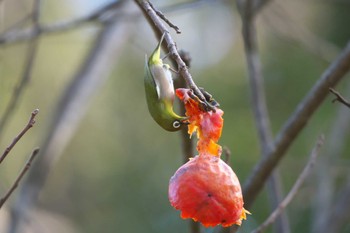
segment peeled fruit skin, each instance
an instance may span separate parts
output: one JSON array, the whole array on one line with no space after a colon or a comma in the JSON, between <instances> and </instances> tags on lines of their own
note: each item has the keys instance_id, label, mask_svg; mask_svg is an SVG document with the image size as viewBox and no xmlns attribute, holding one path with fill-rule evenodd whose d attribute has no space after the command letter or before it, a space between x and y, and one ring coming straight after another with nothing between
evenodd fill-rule
<instances>
[{"instance_id":1,"label":"peeled fruit skin","mask_svg":"<svg viewBox=\"0 0 350 233\"><path fill-rule=\"evenodd\" d=\"M191 218L202 223L206 227L215 226L219 224L225 227L235 224L240 225L242 220L245 219L245 211L243 207L243 201L240 183L237 177L231 168L223 161L219 157L208 154L202 154L189 160L186 164L182 165L170 179L169 190L169 199L172 206L176 209L181 210L181 218Z\"/></svg>"}]
</instances>

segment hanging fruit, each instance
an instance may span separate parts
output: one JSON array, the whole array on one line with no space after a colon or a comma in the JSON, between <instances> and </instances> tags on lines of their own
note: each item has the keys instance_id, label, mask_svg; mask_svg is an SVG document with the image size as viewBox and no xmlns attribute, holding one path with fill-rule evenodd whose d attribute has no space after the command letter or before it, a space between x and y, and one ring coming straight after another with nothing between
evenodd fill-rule
<instances>
[{"instance_id":1,"label":"hanging fruit","mask_svg":"<svg viewBox=\"0 0 350 233\"><path fill-rule=\"evenodd\" d=\"M180 100L184 102L189 123L187 132L191 135L196 132L198 138L197 149L199 154L180 167L170 179L169 188L169 201L174 208L181 211L181 218L191 218L195 221L199 221L206 227L210 227L220 225L227 227L234 224L241 225L242 219L246 219L246 213L250 213L243 208L243 200L241 188L238 178L231 168L220 157L222 149L217 143L221 135L223 124L223 111L216 107L215 111L208 112L202 109L196 99L191 97L192 93L191 90L182 88L175 91Z\"/></svg>"}]
</instances>

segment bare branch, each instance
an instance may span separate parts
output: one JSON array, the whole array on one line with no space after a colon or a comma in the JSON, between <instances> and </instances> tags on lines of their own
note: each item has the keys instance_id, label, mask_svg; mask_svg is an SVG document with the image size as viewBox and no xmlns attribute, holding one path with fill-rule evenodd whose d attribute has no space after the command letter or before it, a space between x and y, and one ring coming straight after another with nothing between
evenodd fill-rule
<instances>
[{"instance_id":1,"label":"bare branch","mask_svg":"<svg viewBox=\"0 0 350 233\"><path fill-rule=\"evenodd\" d=\"M16 30L14 29L19 29L24 26L24 25L28 23L28 19L29 21L32 17L32 12L29 13L21 18L17 21L11 25L7 28L2 31L1 35L3 35L10 32L11 31ZM0 3L1 5L1 1Z\"/></svg>"},{"instance_id":2,"label":"bare branch","mask_svg":"<svg viewBox=\"0 0 350 233\"><path fill-rule=\"evenodd\" d=\"M321 222L319 227L320 231L318 233L338 232L342 232L341 231L345 224L349 224L350 212L350 175L347 180L347 184L340 192L334 204L331 209L327 211L326 220L328 221L324 222Z\"/></svg>"},{"instance_id":3,"label":"bare branch","mask_svg":"<svg viewBox=\"0 0 350 233\"><path fill-rule=\"evenodd\" d=\"M336 60L329 66L309 92L305 98L299 104L295 111L287 121L277 136L274 143L274 147L255 167L251 175L244 186L244 195L247 208L253 203L257 195L261 190L266 180L269 176L294 140L305 126L310 118L326 97L328 93L328 88L335 85L343 78L350 68L350 41Z\"/></svg>"},{"instance_id":4,"label":"bare branch","mask_svg":"<svg viewBox=\"0 0 350 233\"><path fill-rule=\"evenodd\" d=\"M35 109L31 114L31 116L27 124L21 132L14 138L12 142L5 150L0 158L0 165L2 162L6 157L12 149L16 144L29 129L32 128L35 123L35 118L38 113L39 113L39 109Z\"/></svg>"},{"instance_id":5,"label":"bare branch","mask_svg":"<svg viewBox=\"0 0 350 233\"><path fill-rule=\"evenodd\" d=\"M180 34L181 32L178 26L175 25L167 19L165 15L160 11L155 8L151 2L149 2L149 4L151 7L162 20L169 25L169 27L173 28L176 32L176 33Z\"/></svg>"},{"instance_id":6,"label":"bare branch","mask_svg":"<svg viewBox=\"0 0 350 233\"><path fill-rule=\"evenodd\" d=\"M179 73L185 80L189 88L193 90L194 94L200 99L204 106L202 107L206 110L211 110L215 111L215 108L208 103L202 93L193 80L191 75L185 63L182 59L177 50L176 45L165 26L162 22L157 14L150 5L149 1L143 0L134 0L139 6L144 14L146 18L152 24L159 39L162 34L165 34L164 38L167 44L168 51L177 64Z\"/></svg>"},{"instance_id":7,"label":"bare branch","mask_svg":"<svg viewBox=\"0 0 350 233\"><path fill-rule=\"evenodd\" d=\"M128 38L131 26L127 23L120 23L115 17L115 21L105 24L97 36L88 55L70 83L62 94L54 114L53 121L47 133L43 138L43 142L41 148L41 155L35 165L35 169L31 170L26 181L22 187L17 200L13 209L13 216L10 223L10 232L17 232L21 224L26 218L31 209L35 204L40 191L44 185L48 175L52 168L59 159L63 152L70 142L88 108L90 101L94 95L105 82L109 76L118 59L120 52ZM132 1L123 1L124 4L118 10L128 12L131 8Z\"/></svg>"},{"instance_id":8,"label":"bare branch","mask_svg":"<svg viewBox=\"0 0 350 233\"><path fill-rule=\"evenodd\" d=\"M254 113L255 121L258 131L259 138L262 154L266 154L267 151L269 151L273 140L272 135L269 116L267 108L266 98L264 88L264 82L259 54L258 49L256 32L255 25L252 13L246 13L252 11L252 9L246 9L243 7L239 7L244 9L245 15L243 12L241 13L242 23L242 32L245 49L247 68L250 84L252 102L252 106ZM248 4L251 0L247 0L247 2L247 7L253 7Z\"/></svg>"},{"instance_id":9,"label":"bare branch","mask_svg":"<svg viewBox=\"0 0 350 233\"><path fill-rule=\"evenodd\" d=\"M34 39L30 40L28 46L24 68L23 73L19 82L14 89L9 101L7 105L4 113L0 121L0 136L3 131L6 124L11 117L22 95L24 90L29 82L31 78L33 68L38 45L38 40L34 38ZM30 17L33 24L33 30L38 30L40 26L39 23L41 2L40 0L36 0L33 5L32 13Z\"/></svg>"},{"instance_id":10,"label":"bare branch","mask_svg":"<svg viewBox=\"0 0 350 233\"><path fill-rule=\"evenodd\" d=\"M4 44L13 43L29 40L38 37L43 34L56 33L66 31L71 29L76 28L90 22L98 21L104 23L102 22L107 22L111 20L115 17L114 11L120 6L122 1L113 1L83 17L76 19L54 23L50 25L42 25L38 28L34 28L34 27L22 30L16 30L16 26L13 30L8 30L0 35L0 45Z\"/></svg>"},{"instance_id":11,"label":"bare branch","mask_svg":"<svg viewBox=\"0 0 350 233\"><path fill-rule=\"evenodd\" d=\"M18 187L19 183L30 168L32 163L36 156L39 152L39 148L35 148L37 149L34 149L31 155L26 164L11 187L5 195L5 196L0 199L0 209L1 209L3 205L8 199L16 188Z\"/></svg>"},{"instance_id":12,"label":"bare branch","mask_svg":"<svg viewBox=\"0 0 350 233\"><path fill-rule=\"evenodd\" d=\"M330 89L328 90L336 96L336 99L332 100L333 103L338 101L339 102L343 104L349 108L350 108L350 102L344 98L341 94L332 88L328 88Z\"/></svg>"},{"instance_id":13,"label":"bare branch","mask_svg":"<svg viewBox=\"0 0 350 233\"><path fill-rule=\"evenodd\" d=\"M91 23L95 22L103 24L112 20L117 15L113 12L120 6L120 1L114 1L84 16L75 19L57 22L47 25L41 25L38 31L33 28L19 29L18 28L22 21L26 19L25 17L18 22L13 25L7 30L0 34L0 45L2 45L27 41L45 34L59 33L79 27ZM191 7L197 7L198 5L208 3L208 2L217 3L217 1L213 0L194 0L186 2L180 3L176 3L172 5L164 7L162 11L165 12L175 11ZM140 16L140 14L135 12L127 14L123 14L123 17L118 17L123 20L126 21L134 20Z\"/></svg>"},{"instance_id":14,"label":"bare branch","mask_svg":"<svg viewBox=\"0 0 350 233\"><path fill-rule=\"evenodd\" d=\"M255 6L256 2L251 0L243 1L238 0L237 3L240 13L242 21L242 32L246 57L247 67L247 72L248 72L251 96L251 105L254 113L255 123L257 128L260 146L261 150L261 154L263 157L267 155L273 145L273 140L271 127L266 100L264 85L264 81L261 62L259 56L255 22L255 16L258 10ZM267 183L267 190L270 203L272 209L276 208L282 199L280 179L278 171L275 171L269 179ZM276 223L276 228L277 232L289 233L290 231L289 222L286 214L282 214ZM268 1L259 1L261 5L259 5L259 10Z\"/></svg>"},{"instance_id":15,"label":"bare branch","mask_svg":"<svg viewBox=\"0 0 350 233\"><path fill-rule=\"evenodd\" d=\"M264 231L270 225L271 225L289 204L297 193L304 182L310 173L311 170L314 166L317 158L319 154L320 149L324 142L324 137L322 134L317 141L316 145L314 147L311 152L310 157L310 158L307 164L304 168L301 174L300 174L292 188L288 194L284 199L278 206L262 224L256 229L251 232L253 233L260 233Z\"/></svg>"},{"instance_id":16,"label":"bare branch","mask_svg":"<svg viewBox=\"0 0 350 233\"><path fill-rule=\"evenodd\" d=\"M11 96L10 100L7 105L3 115L0 120L0 136L4 130L4 128L11 117L16 107L19 102L21 96L22 96L23 92L30 80L33 67L34 59L37 49L37 44L38 44L37 40L30 42L30 44L28 48L26 62L25 66L24 71L18 85L15 87Z\"/></svg>"},{"instance_id":17,"label":"bare branch","mask_svg":"<svg viewBox=\"0 0 350 233\"><path fill-rule=\"evenodd\" d=\"M336 190L337 176L330 175L334 165L334 161L338 161L346 146L350 133L350 111L346 108L340 106L337 110L336 115L332 121L331 127L329 127L330 131L328 134L328 139L317 167L317 180L314 182L318 185L315 194L313 211L312 232L317 233L323 232L324 227L324 223L328 223L329 215L330 210L334 207L334 198ZM350 97L350 82L347 82L346 93Z\"/></svg>"},{"instance_id":18,"label":"bare branch","mask_svg":"<svg viewBox=\"0 0 350 233\"><path fill-rule=\"evenodd\" d=\"M183 163L184 163L188 162L191 157L193 157L195 152L194 139L189 137L187 130L187 127L183 127L181 130L181 139L183 158ZM190 232L193 233L201 233L201 227L199 222L196 222L192 220L189 220L190 228ZM191 59L189 53L182 51L180 51L181 58L182 58L188 67L190 67ZM175 82L176 85L181 87L186 86L184 79L179 79L178 77ZM181 114L185 116L185 108L183 104L179 103L180 107ZM171 59L172 65L176 65L175 61Z\"/></svg>"}]
</instances>

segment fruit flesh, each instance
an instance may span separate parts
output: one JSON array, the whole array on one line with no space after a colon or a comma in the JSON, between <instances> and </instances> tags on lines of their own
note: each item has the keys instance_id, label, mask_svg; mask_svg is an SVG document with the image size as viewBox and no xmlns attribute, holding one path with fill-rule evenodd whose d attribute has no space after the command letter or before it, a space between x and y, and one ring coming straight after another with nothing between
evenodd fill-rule
<instances>
[{"instance_id":1,"label":"fruit flesh","mask_svg":"<svg viewBox=\"0 0 350 233\"><path fill-rule=\"evenodd\" d=\"M191 97L191 90L180 88L175 91L180 100L184 102L189 123L187 132L191 135L196 132L198 138L197 147L198 155L179 168L170 180L169 187L169 199L172 206L176 209L181 210L181 218L191 218L196 221L200 222L207 227L215 226L221 224L224 228L234 224L241 225L242 219L246 219L246 213L250 213L243 208L243 200L241 188L239 181L236 175L233 171L220 157L222 151L221 146L217 143L220 138L223 126L223 120L222 116L224 112L218 108L213 111L208 112L203 110L199 105L198 101Z\"/></svg>"}]
</instances>

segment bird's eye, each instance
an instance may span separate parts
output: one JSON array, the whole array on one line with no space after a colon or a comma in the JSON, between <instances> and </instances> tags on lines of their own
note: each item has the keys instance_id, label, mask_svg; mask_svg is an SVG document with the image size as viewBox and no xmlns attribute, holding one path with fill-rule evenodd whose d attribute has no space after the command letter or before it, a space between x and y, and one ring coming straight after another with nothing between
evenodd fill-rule
<instances>
[{"instance_id":1,"label":"bird's eye","mask_svg":"<svg viewBox=\"0 0 350 233\"><path fill-rule=\"evenodd\" d=\"M174 128L178 128L182 125L181 124L180 122L176 120L176 121L173 122L173 126Z\"/></svg>"}]
</instances>

